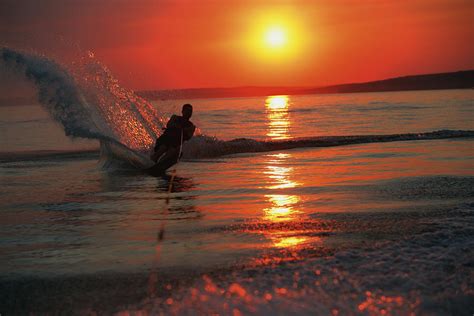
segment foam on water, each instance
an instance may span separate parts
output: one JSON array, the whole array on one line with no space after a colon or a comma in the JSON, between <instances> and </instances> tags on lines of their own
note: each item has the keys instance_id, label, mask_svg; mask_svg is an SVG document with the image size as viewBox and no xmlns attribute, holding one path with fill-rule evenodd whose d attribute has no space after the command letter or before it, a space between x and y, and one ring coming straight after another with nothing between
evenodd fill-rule
<instances>
[{"instance_id":1,"label":"foam on water","mask_svg":"<svg viewBox=\"0 0 474 316\"><path fill-rule=\"evenodd\" d=\"M211 137L203 136L193 138L189 142L184 144L184 158L207 158L233 154L285 150L297 148L328 147L356 144L363 144L383 142L405 141L430 140L456 138L469 138L474 137L474 131L452 130L441 130L432 132L396 134L390 135L358 135L336 136L324 136L296 139L276 141L262 141L251 139L236 139L229 141L223 141Z\"/></svg>"}]
</instances>

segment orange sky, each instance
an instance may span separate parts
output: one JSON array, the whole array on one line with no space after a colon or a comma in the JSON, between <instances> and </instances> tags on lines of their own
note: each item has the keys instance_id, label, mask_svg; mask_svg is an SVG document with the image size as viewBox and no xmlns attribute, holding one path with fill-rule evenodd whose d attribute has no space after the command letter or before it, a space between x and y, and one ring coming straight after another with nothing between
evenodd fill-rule
<instances>
[{"instance_id":1,"label":"orange sky","mask_svg":"<svg viewBox=\"0 0 474 316\"><path fill-rule=\"evenodd\" d=\"M1 42L54 49L60 37L95 52L96 56L108 66L124 86L135 89L144 89L257 85L315 86L339 83L373 80L402 75L474 69L474 1L448 0L334 0L314 1L204 0L134 0L84 1L36 0L17 1L5 0L0 5L0 38ZM260 42L261 32L269 24L283 25L287 32L287 45L278 51Z\"/></svg>"}]
</instances>

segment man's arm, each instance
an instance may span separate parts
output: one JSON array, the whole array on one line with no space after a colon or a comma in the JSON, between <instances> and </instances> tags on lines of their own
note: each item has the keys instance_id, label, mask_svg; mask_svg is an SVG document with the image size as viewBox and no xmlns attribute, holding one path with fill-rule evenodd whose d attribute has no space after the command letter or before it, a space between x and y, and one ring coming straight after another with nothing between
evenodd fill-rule
<instances>
[{"instance_id":1,"label":"man's arm","mask_svg":"<svg viewBox=\"0 0 474 316\"><path fill-rule=\"evenodd\" d=\"M193 135L195 131L195 127L196 128L193 123L189 122L190 124L183 129L183 135L184 141L186 141L190 139Z\"/></svg>"}]
</instances>

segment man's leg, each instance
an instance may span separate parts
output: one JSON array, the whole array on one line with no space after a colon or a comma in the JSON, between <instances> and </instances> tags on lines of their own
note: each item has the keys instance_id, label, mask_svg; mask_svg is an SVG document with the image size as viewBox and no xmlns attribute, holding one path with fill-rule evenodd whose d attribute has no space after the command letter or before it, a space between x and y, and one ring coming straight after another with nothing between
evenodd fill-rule
<instances>
[{"instance_id":1,"label":"man's leg","mask_svg":"<svg viewBox=\"0 0 474 316\"><path fill-rule=\"evenodd\" d=\"M166 152L161 159L162 160L164 161L174 156L178 155L178 153L179 149L175 147L170 147L168 148L167 148Z\"/></svg>"},{"instance_id":2,"label":"man's leg","mask_svg":"<svg viewBox=\"0 0 474 316\"><path fill-rule=\"evenodd\" d=\"M149 157L155 162L157 162L160 157L167 151L168 147L164 145L162 145Z\"/></svg>"}]
</instances>

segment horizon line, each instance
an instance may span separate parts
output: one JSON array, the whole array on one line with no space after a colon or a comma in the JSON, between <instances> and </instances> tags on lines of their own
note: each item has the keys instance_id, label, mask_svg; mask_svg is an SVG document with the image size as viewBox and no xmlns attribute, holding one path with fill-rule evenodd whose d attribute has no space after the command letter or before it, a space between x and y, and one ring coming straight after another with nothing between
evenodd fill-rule
<instances>
[{"instance_id":1,"label":"horizon line","mask_svg":"<svg viewBox=\"0 0 474 316\"><path fill-rule=\"evenodd\" d=\"M275 89L279 88L292 89L311 89L331 87L338 86L356 84L366 84L375 82L379 82L388 80L397 79L420 76L438 75L445 74L465 72L474 72L474 68L469 69L465 69L459 70L438 72L432 73L419 73L396 76L397 77L386 77L381 79L377 79L368 81L352 82L347 82L331 84L315 86L313 85L304 86L282 85L244 85L228 86L198 87L176 88L167 88L145 89L133 89L133 91L138 92L145 92L168 91L193 90L218 89L231 89L254 88L268 88Z\"/></svg>"}]
</instances>

